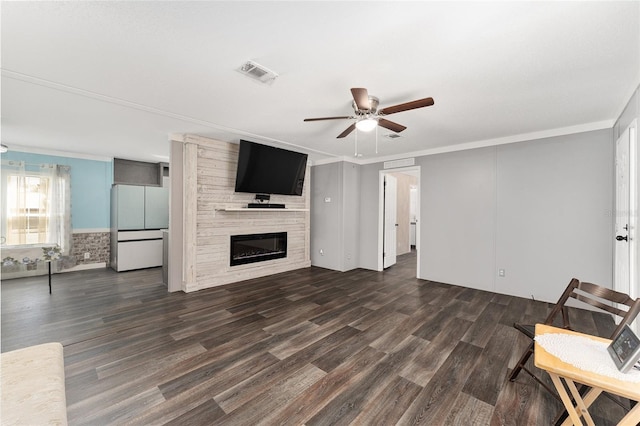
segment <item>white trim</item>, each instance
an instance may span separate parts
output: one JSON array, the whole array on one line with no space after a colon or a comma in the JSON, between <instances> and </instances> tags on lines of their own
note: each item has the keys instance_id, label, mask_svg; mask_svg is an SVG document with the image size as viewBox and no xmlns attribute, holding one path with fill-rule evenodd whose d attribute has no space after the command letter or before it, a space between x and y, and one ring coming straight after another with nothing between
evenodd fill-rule
<instances>
[{"instance_id":1,"label":"white trim","mask_svg":"<svg viewBox=\"0 0 640 426\"><path fill-rule=\"evenodd\" d=\"M634 120L630 126L629 153L630 165L629 178L630 182L629 186L630 198L629 202L631 213L629 219L629 237L630 251L629 249L630 285L629 296L635 300L638 296L636 293L637 279L636 273L637 243L638 230L637 217L638 204L637 201L637 167L638 167L636 130L637 130L636 120Z\"/></svg>"},{"instance_id":2,"label":"white trim","mask_svg":"<svg viewBox=\"0 0 640 426\"><path fill-rule=\"evenodd\" d=\"M384 271L383 263L384 237L383 233L384 211L384 175L388 174L397 173L415 172L417 176L417 181L416 220L416 250L417 254L416 263L416 278L422 279L420 266L421 264L421 247L420 240L421 218L420 200L421 186L421 165L389 169L383 169L379 170L379 201L378 206L379 210L378 219L378 238L377 261L377 271Z\"/></svg>"},{"instance_id":3,"label":"white trim","mask_svg":"<svg viewBox=\"0 0 640 426\"><path fill-rule=\"evenodd\" d=\"M109 157L86 154L64 151L53 150L49 149L18 145L12 144L7 142L9 145L10 152L17 152L30 153L44 155L48 155L69 158L81 159L98 161L109 162L113 162L113 157Z\"/></svg>"},{"instance_id":4,"label":"white trim","mask_svg":"<svg viewBox=\"0 0 640 426\"><path fill-rule=\"evenodd\" d=\"M402 159L408 157L414 157L425 156L471 149L515 143L580 133L590 131L606 129L611 129L615 123L615 119L602 121L567 127L540 131L497 138L477 141L413 152L408 152L400 154L363 160L350 160L360 165L378 163L391 160Z\"/></svg>"},{"instance_id":5,"label":"white trim","mask_svg":"<svg viewBox=\"0 0 640 426\"><path fill-rule=\"evenodd\" d=\"M324 155L330 156L331 154L298 145L278 139L266 137L241 130L221 125L211 122L179 114L138 103L71 86L6 69L2 69L2 76L13 79L33 84L38 85L92 99L154 114L175 119L181 121L231 133L244 137L249 137L258 141L262 141L283 144L288 146L295 147L306 152L313 152ZM8 149L13 149L10 145Z\"/></svg>"},{"instance_id":6,"label":"white trim","mask_svg":"<svg viewBox=\"0 0 640 426\"><path fill-rule=\"evenodd\" d=\"M453 145L440 147L419 151L408 152L381 157L377 157L368 159L360 159L349 156L336 156L329 158L314 161L312 165L321 165L339 162L346 162L361 165L380 163L413 157L426 156L472 149L516 143L580 133L591 131L606 129L611 129L615 124L615 120L603 120L603 121L588 123L579 125L527 133L497 138L475 141Z\"/></svg>"},{"instance_id":7,"label":"white trim","mask_svg":"<svg viewBox=\"0 0 640 426\"><path fill-rule=\"evenodd\" d=\"M99 262L101 263L81 264L80 264L68 269L64 269L55 273L58 273L74 272L77 271L95 269L105 268L107 267L106 262Z\"/></svg>"},{"instance_id":8,"label":"white trim","mask_svg":"<svg viewBox=\"0 0 640 426\"><path fill-rule=\"evenodd\" d=\"M112 229L108 228L85 228L83 229L74 229L72 230L72 234L76 234L95 233L110 233Z\"/></svg>"},{"instance_id":9,"label":"white trim","mask_svg":"<svg viewBox=\"0 0 640 426\"><path fill-rule=\"evenodd\" d=\"M384 261L383 257L384 247L384 223L383 225L384 217L384 177L388 170L379 170L379 195L378 212L379 210L378 219L378 241L376 254L377 260L377 271L379 272L383 271L384 267Z\"/></svg>"},{"instance_id":10,"label":"white trim","mask_svg":"<svg viewBox=\"0 0 640 426\"><path fill-rule=\"evenodd\" d=\"M335 163L340 162L347 162L355 164L364 164L360 162L359 162L352 157L344 156L338 156L336 157L327 158L325 159L315 160L312 165L314 166L317 165L322 165Z\"/></svg>"}]
</instances>

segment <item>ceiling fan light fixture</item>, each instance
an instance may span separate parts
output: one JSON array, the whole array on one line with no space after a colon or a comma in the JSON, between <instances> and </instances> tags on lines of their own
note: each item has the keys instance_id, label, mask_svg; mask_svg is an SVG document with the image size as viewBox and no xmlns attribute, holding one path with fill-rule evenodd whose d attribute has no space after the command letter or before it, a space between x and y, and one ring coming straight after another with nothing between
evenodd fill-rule
<instances>
[{"instance_id":1,"label":"ceiling fan light fixture","mask_svg":"<svg viewBox=\"0 0 640 426\"><path fill-rule=\"evenodd\" d=\"M373 118L366 118L359 120L356 124L356 128L361 131L365 132L369 132L373 130L378 124L377 120Z\"/></svg>"}]
</instances>

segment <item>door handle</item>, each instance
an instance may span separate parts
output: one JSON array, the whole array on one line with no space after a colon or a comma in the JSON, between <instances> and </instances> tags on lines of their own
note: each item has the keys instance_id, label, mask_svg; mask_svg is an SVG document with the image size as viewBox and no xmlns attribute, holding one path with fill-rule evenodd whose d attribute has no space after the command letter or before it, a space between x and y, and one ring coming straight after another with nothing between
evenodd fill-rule
<instances>
[{"instance_id":1,"label":"door handle","mask_svg":"<svg viewBox=\"0 0 640 426\"><path fill-rule=\"evenodd\" d=\"M616 235L616 240L619 241L628 241L628 236L624 236L618 235L617 237Z\"/></svg>"}]
</instances>

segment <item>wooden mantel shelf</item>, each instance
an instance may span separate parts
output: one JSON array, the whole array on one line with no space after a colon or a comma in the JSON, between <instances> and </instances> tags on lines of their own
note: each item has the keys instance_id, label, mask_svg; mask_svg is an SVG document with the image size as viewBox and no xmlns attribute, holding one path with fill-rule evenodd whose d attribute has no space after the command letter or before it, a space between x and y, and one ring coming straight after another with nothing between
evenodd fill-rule
<instances>
[{"instance_id":1,"label":"wooden mantel shelf","mask_svg":"<svg viewBox=\"0 0 640 426\"><path fill-rule=\"evenodd\" d=\"M229 212L283 212L281 211L290 212L308 212L310 209L304 209L282 208L248 208L229 208L215 209L216 211Z\"/></svg>"}]
</instances>

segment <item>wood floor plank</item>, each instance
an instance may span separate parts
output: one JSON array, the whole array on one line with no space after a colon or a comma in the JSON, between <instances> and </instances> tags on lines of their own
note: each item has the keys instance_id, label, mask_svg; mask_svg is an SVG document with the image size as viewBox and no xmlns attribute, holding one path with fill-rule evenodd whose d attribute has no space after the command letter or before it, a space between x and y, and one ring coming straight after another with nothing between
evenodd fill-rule
<instances>
[{"instance_id":1,"label":"wood floor plank","mask_svg":"<svg viewBox=\"0 0 640 426\"><path fill-rule=\"evenodd\" d=\"M452 404L452 408L443 425L454 425L477 426L487 425L491 420L494 409L494 406L479 400L467 394L463 390L458 396L454 403Z\"/></svg>"},{"instance_id":2,"label":"wood floor plank","mask_svg":"<svg viewBox=\"0 0 640 426\"><path fill-rule=\"evenodd\" d=\"M242 405L257 395L263 392L277 382L278 378L283 376L287 376L302 368L308 363L310 363L316 358L340 344L343 339L354 335L358 332L350 327L346 326L340 329L308 346L289 357L284 359L273 365L260 371L249 379L242 382L235 386L231 387L215 396L216 402L228 413Z\"/></svg>"},{"instance_id":3,"label":"wood floor plank","mask_svg":"<svg viewBox=\"0 0 640 426\"><path fill-rule=\"evenodd\" d=\"M304 391L272 419L272 424L289 424L293 425L302 424L307 420L315 415L329 403L370 371L386 354L365 345L360 351L354 352L348 359Z\"/></svg>"},{"instance_id":4,"label":"wood floor plank","mask_svg":"<svg viewBox=\"0 0 640 426\"><path fill-rule=\"evenodd\" d=\"M504 306L498 304L493 302L489 302L481 313L474 322L462 339L464 341L479 347L484 348L491 337L494 333L499 324L498 322L503 314Z\"/></svg>"},{"instance_id":5,"label":"wood floor plank","mask_svg":"<svg viewBox=\"0 0 640 426\"><path fill-rule=\"evenodd\" d=\"M296 371L290 376L284 377L272 386L223 417L217 420L215 424L234 426L240 424L265 425L272 424L272 419L278 415L280 411L285 410L286 406L298 395L303 392L312 385L322 379L327 374L311 364L306 364L304 367Z\"/></svg>"},{"instance_id":6,"label":"wood floor plank","mask_svg":"<svg viewBox=\"0 0 640 426\"><path fill-rule=\"evenodd\" d=\"M366 404L367 399L373 396L377 391L376 383L383 383L396 377L398 371L415 356L415 352L422 348L421 339L410 336L398 351L388 354L377 363L370 372L347 388L327 404L315 415L304 423L309 426L318 425L347 425L358 416Z\"/></svg>"},{"instance_id":7,"label":"wood floor plank","mask_svg":"<svg viewBox=\"0 0 640 426\"><path fill-rule=\"evenodd\" d=\"M511 353L513 345L511 342L515 340L517 331L515 329L502 325L498 325L497 329L487 344L479 359L477 361L474 370L469 374L474 376L466 381L462 391L471 396L494 407L498 397L507 380L508 370L507 363Z\"/></svg>"},{"instance_id":8,"label":"wood floor plank","mask_svg":"<svg viewBox=\"0 0 640 426\"><path fill-rule=\"evenodd\" d=\"M213 399L209 399L209 400L189 411L171 421L166 422L165 425L170 426L176 426L202 424L208 424L217 423L219 419L225 415L224 411L217 405Z\"/></svg>"},{"instance_id":9,"label":"wood floor plank","mask_svg":"<svg viewBox=\"0 0 640 426\"><path fill-rule=\"evenodd\" d=\"M482 349L464 342L460 341L433 377L419 394L400 420L398 424L405 425L440 425L445 423L461 390L469 377L470 372L474 369L481 353Z\"/></svg>"},{"instance_id":10,"label":"wood floor plank","mask_svg":"<svg viewBox=\"0 0 640 426\"><path fill-rule=\"evenodd\" d=\"M518 426L524 424L536 425L535 421L526 416L526 411L527 407L532 407L537 408L537 402L535 398L535 386L518 381L512 382L507 381L503 390L500 394L494 408L489 424L492 426Z\"/></svg>"},{"instance_id":11,"label":"wood floor plank","mask_svg":"<svg viewBox=\"0 0 640 426\"><path fill-rule=\"evenodd\" d=\"M414 382L419 385L424 386L428 384L448 358L468 329L471 325L471 322L455 317L449 317L446 322L440 323L442 332L435 336L425 350L421 353L400 372L400 375Z\"/></svg>"},{"instance_id":12,"label":"wood floor plank","mask_svg":"<svg viewBox=\"0 0 640 426\"><path fill-rule=\"evenodd\" d=\"M319 424L540 425L550 424L561 405L524 372L512 383L505 379L528 341L512 327L513 322L534 321L547 317L551 304L416 278L416 252L398 257L398 263L382 272L356 269L345 273L312 267L190 293L168 293L159 268L119 273L108 269L80 271L54 275L54 292L49 296L45 278L35 277L1 281L1 351L57 340L64 344L68 420L70 425L194 425ZM615 325L611 318L580 309L571 317L595 333L607 336ZM593 404L593 415L599 425L612 426L622 414L618 406L601 397Z\"/></svg>"},{"instance_id":13,"label":"wood floor plank","mask_svg":"<svg viewBox=\"0 0 640 426\"><path fill-rule=\"evenodd\" d=\"M398 421L423 388L414 383L399 376L396 376L376 395L368 400L364 405L359 415L355 418L351 424L365 426L376 424L387 425L393 425Z\"/></svg>"}]
</instances>

